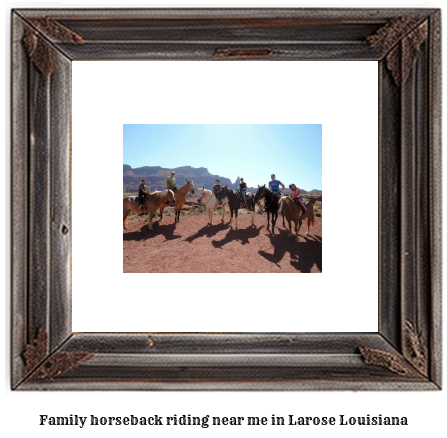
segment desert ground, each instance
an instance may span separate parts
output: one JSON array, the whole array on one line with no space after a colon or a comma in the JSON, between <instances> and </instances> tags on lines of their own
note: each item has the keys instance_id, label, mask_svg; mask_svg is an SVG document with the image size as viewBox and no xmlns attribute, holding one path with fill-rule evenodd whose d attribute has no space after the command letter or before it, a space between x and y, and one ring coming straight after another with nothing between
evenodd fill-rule
<instances>
[{"instance_id":1,"label":"desert ground","mask_svg":"<svg viewBox=\"0 0 447 438\"><path fill-rule=\"evenodd\" d=\"M288 238L288 231L284 228L282 216L278 216L274 233L267 231L267 213L255 214L255 226L251 226L251 216L241 210L238 217L238 229L229 227L229 213L225 217L225 223L220 223L221 215L216 212L213 218L213 225L208 226L206 213L192 213L187 210L194 210L194 206L191 202L181 217L179 223L175 224L172 209L166 208L162 223L159 218L154 218L152 232L147 227L146 216L130 215L127 227L123 232L123 273L186 273L190 272L201 273L322 273L322 216L321 203L315 213L320 214L315 219L315 227L310 229L310 235L305 235L307 228L307 219L303 223L300 231L299 242L295 242L294 237Z\"/></svg>"}]
</instances>

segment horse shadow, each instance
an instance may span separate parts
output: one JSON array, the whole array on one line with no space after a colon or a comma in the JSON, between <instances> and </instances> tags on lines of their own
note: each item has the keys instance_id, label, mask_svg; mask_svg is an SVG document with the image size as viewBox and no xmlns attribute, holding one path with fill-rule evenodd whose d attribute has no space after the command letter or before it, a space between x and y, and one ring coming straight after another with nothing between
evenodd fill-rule
<instances>
[{"instance_id":1,"label":"horse shadow","mask_svg":"<svg viewBox=\"0 0 447 438\"><path fill-rule=\"evenodd\" d=\"M322 238L321 236L313 235L312 237L317 241L321 243L322 243Z\"/></svg>"},{"instance_id":2,"label":"horse shadow","mask_svg":"<svg viewBox=\"0 0 447 438\"><path fill-rule=\"evenodd\" d=\"M212 226L206 225L197 231L194 235L190 236L185 239L188 243L191 243L198 238L206 236L207 237L213 237L219 232L227 228L228 227L227 223L219 223L216 225L210 225Z\"/></svg>"},{"instance_id":3,"label":"horse shadow","mask_svg":"<svg viewBox=\"0 0 447 438\"><path fill-rule=\"evenodd\" d=\"M249 228L234 230L236 229L230 228L230 229L223 239L219 240L213 240L212 245L216 248L221 248L228 243L232 241L240 241L241 245L250 244L249 240L259 236L261 230L265 226L258 227L260 228L250 226Z\"/></svg>"},{"instance_id":4,"label":"horse shadow","mask_svg":"<svg viewBox=\"0 0 447 438\"><path fill-rule=\"evenodd\" d=\"M181 238L181 236L175 235L175 224L171 224L161 225L159 221L152 221L153 230L149 230L147 224L142 225L139 230L123 234L123 241L142 241L150 239L160 235L163 235L167 241Z\"/></svg>"},{"instance_id":5,"label":"horse shadow","mask_svg":"<svg viewBox=\"0 0 447 438\"><path fill-rule=\"evenodd\" d=\"M165 237L165 241L179 239L182 237L179 235L175 235L176 228L175 223L170 224L162 225L158 222L154 222L153 225L154 231L153 229L154 235L154 236L159 235L161 235Z\"/></svg>"},{"instance_id":6,"label":"horse shadow","mask_svg":"<svg viewBox=\"0 0 447 438\"><path fill-rule=\"evenodd\" d=\"M290 253L290 265L302 273L310 273L315 264L320 271L322 271L322 236L300 236L300 241L303 237L305 242L296 243L294 238L287 238L288 231L280 230L280 234L278 235L269 234L268 236L274 249L273 255L262 250L258 251L260 255L270 262L275 264L281 269L279 263L284 257L286 253Z\"/></svg>"}]
</instances>

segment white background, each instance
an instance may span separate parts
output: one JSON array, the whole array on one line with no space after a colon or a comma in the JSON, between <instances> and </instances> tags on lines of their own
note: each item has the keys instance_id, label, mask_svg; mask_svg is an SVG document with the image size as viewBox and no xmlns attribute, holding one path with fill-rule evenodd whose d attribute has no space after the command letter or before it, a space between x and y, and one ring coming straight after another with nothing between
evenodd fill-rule
<instances>
[{"instance_id":1,"label":"white background","mask_svg":"<svg viewBox=\"0 0 447 438\"><path fill-rule=\"evenodd\" d=\"M121 437L125 434L136 437L159 436L172 436L180 434L185 437L207 436L220 437L231 435L244 437L250 434L269 437L274 433L282 437L325 437L329 435L344 437L393 437L403 435L407 437L435 436L441 437L446 435L445 412L447 399L445 391L418 393L347 392L327 393L323 392L311 393L302 392L236 393L201 392L197 393L140 393L130 392L120 393L108 392L78 393L74 392L42 393L10 392L9 387L9 348L10 328L9 305L9 232L7 208L2 223L2 235L6 237L5 250L2 255L5 262L1 266L5 289L4 307L1 313L3 319L4 335L2 339L2 358L1 362L3 387L0 410L0 429L3 436L60 437L62 433L65 437L95 437L99 432L111 437ZM245 427L205 429L198 428L164 429L124 429L116 427L98 430L61 427L38 427L38 414L47 414L57 416L74 414L87 416L91 414L99 416L138 415L152 415L156 413L163 416L177 414L242 416L298 415L385 415L406 415L409 419L410 427L333 427L329 429L314 427L296 429L291 427L278 429L270 427L251 429ZM9 35L9 8L14 7L51 7L60 6L71 7L73 3L15 3L6 3L3 17L5 42L2 69L5 87L4 101L5 115L1 120L1 132L5 132L5 195L9 198L9 152L7 148L9 137L9 87L8 67ZM403 2L395 1L391 4L383 1L372 4L361 2L345 6L410 6L441 7L441 3ZM338 4L327 2L318 6L332 6ZM304 4L296 3L283 6L307 6ZM247 1L245 5L259 5ZM151 1L145 1L144 5L150 5ZM94 6L84 4L77 6Z\"/></svg>"},{"instance_id":2,"label":"white background","mask_svg":"<svg viewBox=\"0 0 447 438\"><path fill-rule=\"evenodd\" d=\"M73 186L72 240L73 244L73 331L79 331L270 332L376 332L378 327L378 237L377 216L378 158L378 62L184 62L100 62L73 62ZM158 274L123 274L121 205L123 150L122 137L123 123L209 124L218 123L323 124L323 163L324 217L323 275L263 274L261 278L251 274L195 274L165 275L161 265ZM106 208L85 208L86 200L99 194L103 186L107 187ZM353 197L344 205L340 193L348 193ZM254 218L258 226L265 223L266 216ZM369 200L368 205L361 207L362 199ZM184 162L197 168L203 164ZM142 250L150 251L150 241ZM181 222L175 232L181 235ZM149 151L146 165L151 164Z\"/></svg>"}]
</instances>

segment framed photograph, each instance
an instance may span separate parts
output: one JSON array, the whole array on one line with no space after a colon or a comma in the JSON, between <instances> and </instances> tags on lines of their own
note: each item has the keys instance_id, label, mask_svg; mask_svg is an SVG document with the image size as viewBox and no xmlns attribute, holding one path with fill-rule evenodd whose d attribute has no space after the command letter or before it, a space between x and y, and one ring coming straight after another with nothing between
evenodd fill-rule
<instances>
[{"instance_id":1,"label":"framed photograph","mask_svg":"<svg viewBox=\"0 0 447 438\"><path fill-rule=\"evenodd\" d=\"M12 221L12 357L11 388L19 390L435 390L441 389L441 21L438 9L17 9L12 12ZM323 175L325 179L325 159L339 175L350 175L355 187L325 182L325 242L322 259L303 265L298 251L288 265L302 268L280 275L278 262L268 282L250 272L197 270L163 269L163 264L142 274L123 273L119 223L121 165L126 165L122 147L126 125L225 124L264 125L322 124ZM314 97L337 90L339 102L357 95L356 113L339 130L360 128L357 149L328 148L334 139L321 120L287 117L298 110L293 78L299 78L308 67L319 81L313 88ZM122 108L118 96L137 92L146 81L154 100L140 99L139 116L117 122L113 114L123 110L133 115L134 108ZM328 108L329 119L340 111L309 95L302 99L309 114ZM225 287L211 298L196 291L198 282L217 282ZM305 314L331 316L328 326L301 325ZM373 324L347 329L341 324L351 315L357 321L369 321L368 310L373 309ZM313 297L310 302L296 301L300 282L307 285L312 278L317 283L314 295L302 288L299 295ZM87 130L81 118L106 120L108 129ZM273 115L271 99L281 94L276 117L253 116L255 107ZM376 99L362 105L357 87L372 89ZM359 209L355 228L342 229L340 220L348 224L352 209ZM111 111L92 112L94 99L104 100ZM92 257L96 250L89 233L108 246ZM352 70L359 82L336 70L340 64ZM88 64L92 67L81 87L77 78ZM257 251L265 260L278 261L263 247ZM355 189L367 178L374 189ZM295 272L321 272L320 276L297 276ZM113 288L115 270L121 288L118 294ZM111 137L122 145L119 150L110 146ZM184 288L183 294L171 292L178 283ZM214 250L221 251L227 241L216 242ZM168 285L165 292L156 290L162 280ZM240 238L232 253L244 250ZM176 154L177 148L165 146L166 154ZM149 288L151 300L138 299ZM83 143L88 150L88 160L80 152ZM120 326L107 324L111 320L126 321ZM106 83L103 96L95 84ZM175 240L178 230L171 233L163 238ZM355 166L343 166L348 155ZM253 118L236 116L242 109ZM356 302L369 290L368 301ZM80 179L89 180L91 185L79 186ZM170 110L169 118L156 116Z\"/></svg>"},{"instance_id":2,"label":"framed photograph","mask_svg":"<svg viewBox=\"0 0 447 438\"><path fill-rule=\"evenodd\" d=\"M125 218L123 240L123 273L270 273L322 273L322 124L231 124L172 124L124 124L123 129L123 213ZM248 76L240 62L229 64L238 74L238 81L243 83L245 110L252 99L251 91L258 92L259 88L245 82L255 73L260 83L267 83L263 72L253 63L244 65L250 67ZM195 89L200 90L201 77L194 80L194 63L179 62L183 75L192 74L188 81ZM229 100L214 94L212 99L219 101L219 106L228 105L230 117L241 120L239 113L236 117L232 96ZM202 70L217 70L208 76L216 80L219 63L209 63ZM233 87L234 79L229 77L222 85L222 93L227 93L228 87ZM213 107L213 101L205 104L206 98L200 96L197 101L208 110ZM171 69L172 64L159 62L155 68L162 71ZM160 252L169 256L169 263L160 267ZM180 103L185 101L180 90L174 93ZM149 77L156 75L148 61ZM151 216L150 225L146 225L148 208ZM147 251L142 242L150 243L151 251ZM265 103L259 111L266 112ZM198 110L190 108L197 116Z\"/></svg>"}]
</instances>

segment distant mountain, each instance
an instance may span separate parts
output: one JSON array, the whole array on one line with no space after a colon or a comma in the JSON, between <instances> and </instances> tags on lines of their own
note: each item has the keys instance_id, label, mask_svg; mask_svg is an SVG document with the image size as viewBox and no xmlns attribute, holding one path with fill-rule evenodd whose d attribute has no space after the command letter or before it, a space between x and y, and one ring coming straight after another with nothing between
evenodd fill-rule
<instances>
[{"instance_id":1,"label":"distant mountain","mask_svg":"<svg viewBox=\"0 0 447 438\"><path fill-rule=\"evenodd\" d=\"M123 193L136 193L142 178L146 179L146 183L150 191L163 190L166 188L166 180L171 171L175 171L175 176L178 187L182 186L186 179L193 180L196 187L204 187L211 190L215 184L215 180L219 179L222 185L226 185L235 190L239 185L239 177L234 183L228 178L222 176L209 173L207 169L202 167L198 168L194 168L190 166L184 166L176 168L163 168L159 166L146 166L134 169L130 166L125 164L123 167Z\"/></svg>"},{"instance_id":2,"label":"distant mountain","mask_svg":"<svg viewBox=\"0 0 447 438\"><path fill-rule=\"evenodd\" d=\"M302 190L300 191L304 194L313 195L322 195L322 191L321 190L313 189L313 190L306 192L308 191Z\"/></svg>"},{"instance_id":3,"label":"distant mountain","mask_svg":"<svg viewBox=\"0 0 447 438\"><path fill-rule=\"evenodd\" d=\"M226 185L230 188L234 190L238 189L240 181L239 176L233 184L230 179L222 176L209 173L208 169L202 167L196 168L189 166L185 166L174 168L163 168L159 166L146 166L134 169L129 165L123 164L123 193L136 193L142 178L146 179L146 184L148 187L149 191L162 190L166 189L166 180L172 170L175 171L175 178L179 187L183 185L186 179L193 180L195 187L204 187L211 190L215 184L215 180L219 179L222 185ZM301 188L301 194L321 195L323 191L314 189L309 192ZM257 192L257 186L253 187L249 187L248 191ZM286 187L285 194L291 191Z\"/></svg>"}]
</instances>

